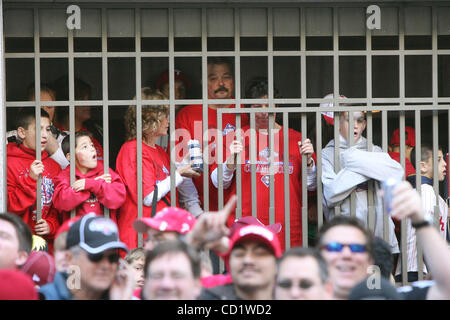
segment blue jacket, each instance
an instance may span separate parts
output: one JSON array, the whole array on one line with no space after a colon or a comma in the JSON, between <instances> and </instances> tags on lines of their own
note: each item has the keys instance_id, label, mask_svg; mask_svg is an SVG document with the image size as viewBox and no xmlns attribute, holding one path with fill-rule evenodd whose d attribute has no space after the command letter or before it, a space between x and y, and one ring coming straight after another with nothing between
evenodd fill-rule
<instances>
[{"instance_id":1,"label":"blue jacket","mask_svg":"<svg viewBox=\"0 0 450 320\"><path fill-rule=\"evenodd\" d=\"M53 282L45 285L40 288L39 293L44 296L45 300L72 300L72 296L67 286L66 281L67 283L68 274L64 272L56 272Z\"/></svg>"}]
</instances>

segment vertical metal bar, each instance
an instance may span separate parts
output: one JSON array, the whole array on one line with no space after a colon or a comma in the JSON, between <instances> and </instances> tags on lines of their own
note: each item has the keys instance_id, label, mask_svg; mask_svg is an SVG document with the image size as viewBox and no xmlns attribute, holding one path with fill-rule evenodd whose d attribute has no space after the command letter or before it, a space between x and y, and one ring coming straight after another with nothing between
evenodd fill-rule
<instances>
[{"instance_id":1,"label":"vertical metal bar","mask_svg":"<svg viewBox=\"0 0 450 320\"><path fill-rule=\"evenodd\" d=\"M353 111L349 112L348 113L348 143L350 147L354 146L355 143L353 135L354 121L354 115ZM356 217L356 202L355 195L356 191L355 190L351 192L350 197L350 214L352 217ZM367 218L365 222L364 220L364 224L367 226L368 223Z\"/></svg>"},{"instance_id":2,"label":"vertical metal bar","mask_svg":"<svg viewBox=\"0 0 450 320\"><path fill-rule=\"evenodd\" d=\"M240 39L239 32L240 28L239 9L235 7L234 12L234 34L235 56L235 87L236 109L240 109L241 107L240 98L241 100L241 88L240 65ZM236 192L238 200L236 205L235 218L238 219L242 217L242 169L241 162L242 159L239 155L236 160L236 169L235 173L236 185ZM241 129L241 115L239 112L236 116L236 140L240 141L242 140ZM244 162L246 158L246 154L244 160Z\"/></svg>"},{"instance_id":3,"label":"vertical metal bar","mask_svg":"<svg viewBox=\"0 0 450 320\"><path fill-rule=\"evenodd\" d=\"M209 106L206 99L209 99L208 92L208 71L207 48L207 34L203 29L202 36L202 80L202 113L203 119L202 123L203 137L203 154L204 158L203 177L203 209L205 212L209 211L209 167L210 163L209 150L209 136L208 127L209 123L208 112ZM206 23L204 23L202 28L206 28ZM221 134L221 132L217 132L217 135Z\"/></svg>"},{"instance_id":4,"label":"vertical metal bar","mask_svg":"<svg viewBox=\"0 0 450 320\"><path fill-rule=\"evenodd\" d=\"M302 247L308 247L308 199L307 184L302 183L302 238ZM305 141L307 138L307 121L306 114L302 112L301 117L301 133L302 141ZM306 181L305 177L307 177L307 156L302 154L302 164L301 168L302 176L302 181Z\"/></svg>"},{"instance_id":5,"label":"vertical metal bar","mask_svg":"<svg viewBox=\"0 0 450 320\"><path fill-rule=\"evenodd\" d=\"M415 160L416 176L416 189L421 197L421 177L420 170L421 164L420 166L421 158L421 111L416 109L415 114L415 143L416 155L415 159L411 159L411 162ZM417 256L418 276L419 280L423 280L423 250L421 245L417 242L416 244L417 250ZM417 237L416 240L417 241Z\"/></svg>"},{"instance_id":6,"label":"vertical metal bar","mask_svg":"<svg viewBox=\"0 0 450 320\"><path fill-rule=\"evenodd\" d=\"M321 228L323 224L323 204L322 200L323 194L323 187L322 182L320 179L322 175L322 121L321 123L322 118L320 112L316 112L316 147L315 145L317 162L316 163L317 185L317 216L318 222L317 231Z\"/></svg>"},{"instance_id":7,"label":"vertical metal bar","mask_svg":"<svg viewBox=\"0 0 450 320\"><path fill-rule=\"evenodd\" d=\"M439 134L438 129L439 125L438 116L438 110L433 110L432 122L433 122L432 128L433 130L433 168L435 168L433 171L433 187L436 197L436 202L434 208L434 222L436 227L439 227L440 210L439 207L439 190L438 167L438 160L439 138Z\"/></svg>"},{"instance_id":8,"label":"vertical metal bar","mask_svg":"<svg viewBox=\"0 0 450 320\"><path fill-rule=\"evenodd\" d=\"M7 163L6 140L6 89L5 60L4 56L5 48L3 30L3 1L0 1L0 51L0 82L1 86L0 97L1 104L0 117L0 152L1 156L0 161L0 165L1 169L0 174L1 187L0 192L0 212L7 212Z\"/></svg>"},{"instance_id":9,"label":"vertical metal bar","mask_svg":"<svg viewBox=\"0 0 450 320\"><path fill-rule=\"evenodd\" d=\"M223 135L219 133L223 132L222 131L222 113L220 109L218 109L217 112L217 133L218 131L217 138L217 158L218 180L218 209L220 210L223 208L224 202L223 176Z\"/></svg>"},{"instance_id":10,"label":"vertical metal bar","mask_svg":"<svg viewBox=\"0 0 450 320\"><path fill-rule=\"evenodd\" d=\"M35 138L36 144L36 160L41 160L41 125L40 127L41 120L41 116L40 109L41 111L40 98L40 46L39 39L40 35L39 22L39 17L38 10L36 7L34 10L34 42L35 52L34 56L35 76L35 103L36 101L35 110L35 128L36 134ZM36 195L36 221L42 220L42 196L41 192L42 186L42 176L40 175L37 180Z\"/></svg>"},{"instance_id":11,"label":"vertical metal bar","mask_svg":"<svg viewBox=\"0 0 450 320\"><path fill-rule=\"evenodd\" d=\"M271 113L269 113L268 141L269 152L269 173L268 171L269 179L269 223L271 224L275 223L275 180L276 168L274 158L275 149L274 132L274 115Z\"/></svg>"},{"instance_id":12,"label":"vertical metal bar","mask_svg":"<svg viewBox=\"0 0 450 320\"><path fill-rule=\"evenodd\" d=\"M405 24L404 7L399 7L399 60L399 71L400 75L399 80L399 88L400 106L400 110L404 109L405 87ZM402 281L404 285L408 282L407 279L407 222L403 219L401 222L401 249ZM404 128L400 128L400 134L404 133Z\"/></svg>"},{"instance_id":13,"label":"vertical metal bar","mask_svg":"<svg viewBox=\"0 0 450 320\"><path fill-rule=\"evenodd\" d=\"M283 171L284 183L284 195L285 221L284 225L285 235L285 246L286 250L291 247L290 232L290 190L289 159L289 115L287 112L283 112L283 165L284 173Z\"/></svg>"},{"instance_id":14,"label":"vertical metal bar","mask_svg":"<svg viewBox=\"0 0 450 320\"><path fill-rule=\"evenodd\" d=\"M387 135L388 131L387 115L387 111L383 111L381 112L382 122L382 148L383 152L387 153L388 151L388 144L387 139L388 139ZM388 242L389 234L389 218L387 213L385 212L383 216L383 239Z\"/></svg>"},{"instance_id":15,"label":"vertical metal bar","mask_svg":"<svg viewBox=\"0 0 450 320\"><path fill-rule=\"evenodd\" d=\"M174 32L175 28L174 25L173 10L169 9L169 74L169 130L170 134L168 147L175 149L175 113L176 105L174 104L175 96L175 78L174 74L175 70L174 51ZM177 194L176 191L176 178L175 152L173 156L171 151L170 176L171 185L170 192L170 201L172 207L175 207L177 202L176 199Z\"/></svg>"},{"instance_id":16,"label":"vertical metal bar","mask_svg":"<svg viewBox=\"0 0 450 320\"><path fill-rule=\"evenodd\" d=\"M70 174L71 184L75 182L76 176L75 177L76 168L76 164L75 147L76 143L75 138L76 129L75 124L75 105L74 101L76 100L74 87L75 85L74 65L73 50L73 30L68 30L68 59L69 77L68 81L69 91L69 123L70 145ZM72 218L76 216L76 208L71 211L71 216Z\"/></svg>"},{"instance_id":17,"label":"vertical metal bar","mask_svg":"<svg viewBox=\"0 0 450 320\"><path fill-rule=\"evenodd\" d=\"M102 102L103 124L103 145L104 167L104 172L108 174L109 168L109 124L108 101L108 74L107 41L107 24L106 13L102 15L102 55ZM104 207L104 216L110 218L110 213L108 208Z\"/></svg>"},{"instance_id":18,"label":"vertical metal bar","mask_svg":"<svg viewBox=\"0 0 450 320\"><path fill-rule=\"evenodd\" d=\"M136 126L137 160L137 165L136 163L137 171L137 190L138 218L143 218L143 178L142 155L143 140L142 129L142 102L141 79L141 56L137 54L135 62L136 73L135 77L136 103ZM143 233L138 233L138 247L143 247L144 243L143 238ZM137 46L135 49L140 51L140 45L138 49ZM140 24L138 29L140 30Z\"/></svg>"},{"instance_id":19,"label":"vertical metal bar","mask_svg":"<svg viewBox=\"0 0 450 320\"><path fill-rule=\"evenodd\" d=\"M255 113L251 113L250 116L250 152L251 174L251 178L252 210L252 216L257 218L257 198L256 177L256 150L256 145L258 142L256 138L255 119Z\"/></svg>"}]
</instances>

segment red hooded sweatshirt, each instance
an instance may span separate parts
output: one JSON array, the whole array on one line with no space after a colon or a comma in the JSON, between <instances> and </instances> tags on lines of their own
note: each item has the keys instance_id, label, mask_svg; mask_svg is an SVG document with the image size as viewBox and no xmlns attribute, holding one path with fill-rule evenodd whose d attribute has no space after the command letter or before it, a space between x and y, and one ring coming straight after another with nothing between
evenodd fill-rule
<instances>
[{"instance_id":1,"label":"red hooded sweatshirt","mask_svg":"<svg viewBox=\"0 0 450 320\"><path fill-rule=\"evenodd\" d=\"M34 150L27 148L21 144L13 143L7 144L7 208L9 212L19 215L34 233L37 218L36 211L36 196L37 182L29 176L31 163L36 159ZM42 217L48 224L50 228L50 233L43 237L48 242L49 252L52 252L54 236L59 226L57 216L57 212L52 205L52 200L54 192L54 179L59 173L61 169L58 163L51 159L46 151L42 151L41 160L44 166L44 171L42 174L42 189L41 193L42 213Z\"/></svg>"},{"instance_id":2,"label":"red hooded sweatshirt","mask_svg":"<svg viewBox=\"0 0 450 320\"><path fill-rule=\"evenodd\" d=\"M103 161L97 161L97 168L90 170L87 174L82 174L76 167L75 172L75 180L85 179L85 190L81 191L74 191L71 186L70 181L70 165L59 174L54 180L55 190L53 200L55 208L61 212L64 221L70 219L70 211L76 208L76 216L82 216L93 211L98 215L104 215L103 207L110 209L110 218L116 222L116 209L122 206L126 199L126 190L124 185L120 176L111 169L108 170L111 177L111 184L102 179L95 180L96 177L103 175Z\"/></svg>"}]
</instances>

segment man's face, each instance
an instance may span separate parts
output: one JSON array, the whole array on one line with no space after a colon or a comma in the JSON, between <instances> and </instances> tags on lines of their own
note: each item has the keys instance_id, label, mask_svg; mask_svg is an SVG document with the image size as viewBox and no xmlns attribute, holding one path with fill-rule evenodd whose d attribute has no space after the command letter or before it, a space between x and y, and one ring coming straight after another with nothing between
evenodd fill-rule
<instances>
[{"instance_id":1,"label":"man's face","mask_svg":"<svg viewBox=\"0 0 450 320\"><path fill-rule=\"evenodd\" d=\"M109 289L113 282L117 272L119 262L110 262L108 258L111 255L117 258L119 254L117 249L110 249L102 252L103 256L101 260L97 262L91 261L86 251L81 250L80 254L76 256L72 255L71 261L68 263L71 265L77 265L80 269L80 276L81 290L84 290L96 292L102 292Z\"/></svg>"},{"instance_id":2,"label":"man's face","mask_svg":"<svg viewBox=\"0 0 450 320\"><path fill-rule=\"evenodd\" d=\"M136 259L130 264L134 277L135 288L142 287L144 284L144 279L145 281L144 274L144 258L138 258L140 259Z\"/></svg>"},{"instance_id":3,"label":"man's face","mask_svg":"<svg viewBox=\"0 0 450 320\"><path fill-rule=\"evenodd\" d=\"M24 251L20 250L19 241L16 231L13 225L9 222L4 220L0 220L0 269L14 269L18 268L24 264L28 258L28 254Z\"/></svg>"},{"instance_id":4,"label":"man's face","mask_svg":"<svg viewBox=\"0 0 450 320\"><path fill-rule=\"evenodd\" d=\"M156 258L148 265L147 276L143 289L146 299L153 300L193 300L200 294L201 286L200 279L194 277L191 265L188 258L184 252L175 252L173 253L168 253Z\"/></svg>"},{"instance_id":5,"label":"man's face","mask_svg":"<svg viewBox=\"0 0 450 320\"><path fill-rule=\"evenodd\" d=\"M36 150L36 122L34 121L26 128L18 127L18 135L22 140L24 146L32 150ZM51 134L50 129L50 122L49 118L41 117L41 150L45 149L48 139L49 134Z\"/></svg>"},{"instance_id":6,"label":"man's face","mask_svg":"<svg viewBox=\"0 0 450 320\"><path fill-rule=\"evenodd\" d=\"M232 72L227 64L208 64L208 99L229 99L233 97L234 91L234 81Z\"/></svg>"},{"instance_id":7,"label":"man's face","mask_svg":"<svg viewBox=\"0 0 450 320\"><path fill-rule=\"evenodd\" d=\"M230 272L236 286L237 287L244 291L253 290L260 288L265 288L274 284L276 272L276 258L270 249L264 244L256 240L243 240L234 246L231 252L229 260Z\"/></svg>"},{"instance_id":8,"label":"man's face","mask_svg":"<svg viewBox=\"0 0 450 320\"><path fill-rule=\"evenodd\" d=\"M277 284L275 292L275 296L277 300L322 300L331 298L330 285L322 282L319 272L319 264L312 256L300 257L291 256L284 259L280 265L278 271Z\"/></svg>"},{"instance_id":9,"label":"man's face","mask_svg":"<svg viewBox=\"0 0 450 320\"><path fill-rule=\"evenodd\" d=\"M179 79L175 81L175 99L179 99L180 100L185 99L186 95L186 86L184 82L181 80ZM167 83L161 86L161 91L165 96L169 97L169 84Z\"/></svg>"},{"instance_id":10,"label":"man's face","mask_svg":"<svg viewBox=\"0 0 450 320\"><path fill-rule=\"evenodd\" d=\"M362 134L366 127L366 122L364 114L361 112L353 112L354 121L353 124L353 141L357 142L360 138ZM349 119L348 111L340 114L339 118L340 122L340 126L339 130L341 135L348 141Z\"/></svg>"},{"instance_id":11,"label":"man's face","mask_svg":"<svg viewBox=\"0 0 450 320\"><path fill-rule=\"evenodd\" d=\"M367 276L367 269L373 262L367 251L360 253L352 252L348 246L344 246L340 252L331 252L324 248L320 250L329 267L330 279L333 284L335 296L343 297L347 297L353 287ZM364 233L360 230L351 226L335 226L328 230L323 237L322 245L326 245L332 242L348 245L349 244L359 244L366 245L366 239Z\"/></svg>"},{"instance_id":12,"label":"man's face","mask_svg":"<svg viewBox=\"0 0 450 320\"><path fill-rule=\"evenodd\" d=\"M269 113L265 112L259 112L255 114L255 121L257 128L268 128L269 124ZM255 104L250 106L252 107L250 108L267 108L270 106L267 104ZM265 95L259 98L260 99L267 99L269 95Z\"/></svg>"},{"instance_id":13,"label":"man's face","mask_svg":"<svg viewBox=\"0 0 450 320\"><path fill-rule=\"evenodd\" d=\"M75 149L76 157L76 162L77 168L93 169L97 167L97 152L95 147L90 137L86 136L82 136L77 139L77 145Z\"/></svg>"},{"instance_id":14,"label":"man's face","mask_svg":"<svg viewBox=\"0 0 450 320\"><path fill-rule=\"evenodd\" d=\"M177 240L178 238L178 233L174 231L162 231L151 228L147 228L147 239L144 245L144 249L148 251L149 251L156 247L157 244L164 241L170 241Z\"/></svg>"}]
</instances>

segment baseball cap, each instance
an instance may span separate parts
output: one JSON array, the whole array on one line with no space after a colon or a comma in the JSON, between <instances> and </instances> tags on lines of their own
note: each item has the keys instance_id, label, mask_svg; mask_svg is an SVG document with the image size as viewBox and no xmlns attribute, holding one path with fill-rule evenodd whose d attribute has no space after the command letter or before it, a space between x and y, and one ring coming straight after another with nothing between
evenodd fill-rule
<instances>
[{"instance_id":1,"label":"baseball cap","mask_svg":"<svg viewBox=\"0 0 450 320\"><path fill-rule=\"evenodd\" d=\"M154 218L142 218L135 220L133 225L134 229L138 232L146 232L148 228L155 229L161 231L175 231L181 234L185 234L192 230L196 220L191 213L183 209L174 207L166 207L155 214Z\"/></svg>"},{"instance_id":2,"label":"baseball cap","mask_svg":"<svg viewBox=\"0 0 450 320\"><path fill-rule=\"evenodd\" d=\"M272 224L267 226L265 225L255 217L253 216L246 216L239 219L236 219L230 227L229 229L230 231L230 238L234 233L235 231L242 227L249 225L258 225L263 226L275 233L279 233L282 229L282 225L279 223Z\"/></svg>"},{"instance_id":3,"label":"baseball cap","mask_svg":"<svg viewBox=\"0 0 450 320\"><path fill-rule=\"evenodd\" d=\"M68 232L67 241L67 249L68 249L78 244L83 249L90 254L97 254L110 249L121 249L128 252L127 246L119 240L119 234L117 226L111 219L96 215L95 213L90 213L85 215L71 226Z\"/></svg>"},{"instance_id":4,"label":"baseball cap","mask_svg":"<svg viewBox=\"0 0 450 320\"><path fill-rule=\"evenodd\" d=\"M409 126L405 126L405 144L412 147L415 147L415 129ZM395 146L399 146L400 144L400 135L399 128L397 128L393 133L390 141L390 145Z\"/></svg>"},{"instance_id":5,"label":"baseball cap","mask_svg":"<svg viewBox=\"0 0 450 320\"><path fill-rule=\"evenodd\" d=\"M29 257L21 269L21 270L29 275L32 279L36 285L42 286L48 283L53 282L56 270L54 260L52 256L46 252L42 251L36 252L31 252Z\"/></svg>"},{"instance_id":6,"label":"baseball cap","mask_svg":"<svg viewBox=\"0 0 450 320\"><path fill-rule=\"evenodd\" d=\"M367 278L355 286L350 293L348 300L402 300L400 295L395 288L387 279L381 277L373 283ZM369 284L373 284L374 288L369 288ZM378 287L376 281L380 281Z\"/></svg>"},{"instance_id":7,"label":"baseball cap","mask_svg":"<svg viewBox=\"0 0 450 320\"><path fill-rule=\"evenodd\" d=\"M162 85L169 82L169 71L165 71L158 77L156 87L158 89L160 89ZM185 84L187 87L191 87L191 83L189 81L180 70L176 69L174 71L175 81L178 80L182 80Z\"/></svg>"},{"instance_id":8,"label":"baseball cap","mask_svg":"<svg viewBox=\"0 0 450 320\"><path fill-rule=\"evenodd\" d=\"M78 220L82 217L81 216L77 216L77 217L72 218L63 222L63 223L58 229L55 236L55 239L59 237L58 236L64 232L65 232L69 231L70 227Z\"/></svg>"},{"instance_id":9,"label":"baseball cap","mask_svg":"<svg viewBox=\"0 0 450 320\"><path fill-rule=\"evenodd\" d=\"M276 258L280 258L282 254L281 246L279 242L278 236L271 230L266 227L259 225L251 225L245 226L239 229L231 236L229 249L225 256L226 260L228 261L230 255L235 245L244 240L255 240L260 241L268 245L272 251Z\"/></svg>"},{"instance_id":10,"label":"baseball cap","mask_svg":"<svg viewBox=\"0 0 450 320\"><path fill-rule=\"evenodd\" d=\"M35 285L29 275L19 270L11 269L4 269L0 271L0 300L38 300L38 294L35 288Z\"/></svg>"},{"instance_id":11,"label":"baseball cap","mask_svg":"<svg viewBox=\"0 0 450 320\"><path fill-rule=\"evenodd\" d=\"M328 124L333 125L334 123L334 112L330 112L321 112L325 120ZM320 106L321 108L330 107L334 107L333 102L328 102L326 103L321 103ZM322 99L332 99L334 98L334 94L332 93L328 94ZM338 96L341 98L348 98L343 95Z\"/></svg>"}]
</instances>

